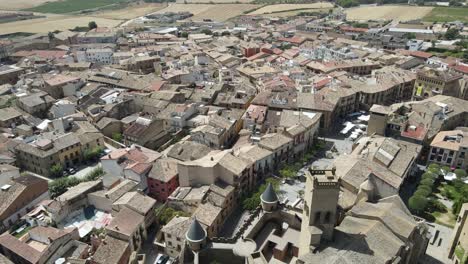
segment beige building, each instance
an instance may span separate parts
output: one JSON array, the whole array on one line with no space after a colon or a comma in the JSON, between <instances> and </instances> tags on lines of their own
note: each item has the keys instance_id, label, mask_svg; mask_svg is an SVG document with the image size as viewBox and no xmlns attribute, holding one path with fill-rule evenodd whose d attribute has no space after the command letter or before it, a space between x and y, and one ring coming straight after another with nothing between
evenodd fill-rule
<instances>
[{"instance_id":1,"label":"beige building","mask_svg":"<svg viewBox=\"0 0 468 264\"><path fill-rule=\"evenodd\" d=\"M240 192L247 192L253 188L255 184L252 165L246 161L234 156L227 150L223 151L213 151L207 155L199 159L191 161L186 161L178 163L179 183L181 187L185 187L214 184L218 181L231 185L236 188Z\"/></svg>"},{"instance_id":2,"label":"beige building","mask_svg":"<svg viewBox=\"0 0 468 264\"><path fill-rule=\"evenodd\" d=\"M416 169L416 161L419 157L421 150L421 146L413 143L379 136L362 137L353 147L352 154L339 156L334 163L336 170L336 174L341 180L342 192L339 203L341 207L347 209L353 206L359 193L361 186L364 182L369 182L373 189L374 199L387 197L398 194L401 186L406 178L410 177Z\"/></svg>"},{"instance_id":3,"label":"beige building","mask_svg":"<svg viewBox=\"0 0 468 264\"><path fill-rule=\"evenodd\" d=\"M185 235L191 223L191 218L185 217L175 216L161 229L160 238L155 241L156 246L166 254L172 257L177 257L180 253L185 243Z\"/></svg>"},{"instance_id":4,"label":"beige building","mask_svg":"<svg viewBox=\"0 0 468 264\"><path fill-rule=\"evenodd\" d=\"M458 216L455 227L453 231L452 237L449 250L449 258L452 262L450 263L457 264L461 264L466 263L468 256L468 227L467 223L468 215L468 203L464 203L462 207Z\"/></svg>"},{"instance_id":5,"label":"beige building","mask_svg":"<svg viewBox=\"0 0 468 264\"><path fill-rule=\"evenodd\" d=\"M428 98L437 95L445 95L452 96L456 97L460 95L460 85L459 81L462 77L462 75L457 73L433 69L426 68L418 72L414 87L413 94L413 100L420 100Z\"/></svg>"},{"instance_id":6,"label":"beige building","mask_svg":"<svg viewBox=\"0 0 468 264\"><path fill-rule=\"evenodd\" d=\"M377 105L373 105L370 111L370 116L368 130L368 135L377 134L389 137L393 137L420 144L429 145L432 140L440 131L447 130L451 130L457 127L464 127L468 126L468 105L465 100L454 97L442 95L437 95L420 101L416 101L394 104L390 106Z\"/></svg>"},{"instance_id":7,"label":"beige building","mask_svg":"<svg viewBox=\"0 0 468 264\"><path fill-rule=\"evenodd\" d=\"M428 163L437 163L444 166L448 166L452 168L457 168L464 169L468 168L468 132L467 128L463 128L459 130L442 131L437 134L432 141L430 145L430 150L429 154Z\"/></svg>"}]
</instances>

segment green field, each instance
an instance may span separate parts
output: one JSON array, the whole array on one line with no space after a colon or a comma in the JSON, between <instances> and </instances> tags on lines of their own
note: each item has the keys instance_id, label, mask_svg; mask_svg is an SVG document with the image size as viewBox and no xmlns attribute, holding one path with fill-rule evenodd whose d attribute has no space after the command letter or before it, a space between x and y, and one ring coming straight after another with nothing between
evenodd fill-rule
<instances>
[{"instance_id":1,"label":"green field","mask_svg":"<svg viewBox=\"0 0 468 264\"><path fill-rule=\"evenodd\" d=\"M27 9L24 11L29 11L45 13L55 13L59 14L75 12L88 9L92 9L125 2L129 0L62 0L64 1L50 2L46 3L33 8Z\"/></svg>"},{"instance_id":2,"label":"green field","mask_svg":"<svg viewBox=\"0 0 468 264\"><path fill-rule=\"evenodd\" d=\"M456 21L456 20L464 22L468 22L468 8L460 7L435 7L428 15L423 18L424 21L437 22L445 22Z\"/></svg>"}]
</instances>

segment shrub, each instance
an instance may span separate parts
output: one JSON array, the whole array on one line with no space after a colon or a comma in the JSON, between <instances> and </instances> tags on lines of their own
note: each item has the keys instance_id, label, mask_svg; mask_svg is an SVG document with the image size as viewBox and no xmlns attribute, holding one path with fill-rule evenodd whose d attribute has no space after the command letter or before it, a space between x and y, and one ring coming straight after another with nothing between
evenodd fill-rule
<instances>
[{"instance_id":1,"label":"shrub","mask_svg":"<svg viewBox=\"0 0 468 264\"><path fill-rule=\"evenodd\" d=\"M467 176L467 172L465 170L461 169L456 169L454 172L456 175L458 179L465 178Z\"/></svg>"},{"instance_id":2,"label":"shrub","mask_svg":"<svg viewBox=\"0 0 468 264\"><path fill-rule=\"evenodd\" d=\"M417 189L418 190L422 190L426 191L430 193L432 193L432 188L430 186L426 185L419 185Z\"/></svg>"},{"instance_id":3,"label":"shrub","mask_svg":"<svg viewBox=\"0 0 468 264\"><path fill-rule=\"evenodd\" d=\"M437 176L437 175L431 172L426 172L422 175L422 179L428 179L435 180Z\"/></svg>"},{"instance_id":4,"label":"shrub","mask_svg":"<svg viewBox=\"0 0 468 264\"><path fill-rule=\"evenodd\" d=\"M419 196L427 197L428 196L431 194L431 191L427 191L427 189L418 189L414 194L414 195Z\"/></svg>"},{"instance_id":5,"label":"shrub","mask_svg":"<svg viewBox=\"0 0 468 264\"><path fill-rule=\"evenodd\" d=\"M431 187L431 189L434 183L434 180L432 179L423 179L422 181L421 179L420 185L426 185Z\"/></svg>"},{"instance_id":6,"label":"shrub","mask_svg":"<svg viewBox=\"0 0 468 264\"><path fill-rule=\"evenodd\" d=\"M50 170L52 177L58 177L62 176L63 170L63 168L61 164L56 164L52 166Z\"/></svg>"},{"instance_id":7,"label":"shrub","mask_svg":"<svg viewBox=\"0 0 468 264\"><path fill-rule=\"evenodd\" d=\"M98 27L96 22L94 21L90 21L88 24L88 28L91 30L97 28Z\"/></svg>"},{"instance_id":8,"label":"shrub","mask_svg":"<svg viewBox=\"0 0 468 264\"><path fill-rule=\"evenodd\" d=\"M439 165L435 163L432 163L427 167L432 169L433 168L440 169L440 166Z\"/></svg>"},{"instance_id":9,"label":"shrub","mask_svg":"<svg viewBox=\"0 0 468 264\"><path fill-rule=\"evenodd\" d=\"M409 208L418 214L423 212L425 209L428 203L428 201L426 197L416 195L416 196L413 195L409 200Z\"/></svg>"},{"instance_id":10,"label":"shrub","mask_svg":"<svg viewBox=\"0 0 468 264\"><path fill-rule=\"evenodd\" d=\"M429 211L434 212L434 211L443 212L447 212L447 208L443 203L436 199L428 199L428 203L427 208L428 206Z\"/></svg>"},{"instance_id":11,"label":"shrub","mask_svg":"<svg viewBox=\"0 0 468 264\"><path fill-rule=\"evenodd\" d=\"M112 137L113 140L121 143L123 139L123 135L120 133L114 133L113 132Z\"/></svg>"}]
</instances>

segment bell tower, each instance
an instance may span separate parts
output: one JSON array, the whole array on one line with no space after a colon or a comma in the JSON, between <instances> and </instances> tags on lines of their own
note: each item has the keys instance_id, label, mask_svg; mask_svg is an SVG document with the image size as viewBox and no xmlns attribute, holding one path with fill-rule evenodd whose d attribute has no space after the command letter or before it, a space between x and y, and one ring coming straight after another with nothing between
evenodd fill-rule
<instances>
[{"instance_id":1,"label":"bell tower","mask_svg":"<svg viewBox=\"0 0 468 264\"><path fill-rule=\"evenodd\" d=\"M333 233L337 218L337 209L340 190L340 180L336 177L334 168L330 170L314 170L310 169L306 174L307 179L304 197L304 207L302 217L300 244L299 255L302 255L311 251L311 247L318 247L323 239L324 240L331 241L333 238Z\"/></svg>"}]
</instances>

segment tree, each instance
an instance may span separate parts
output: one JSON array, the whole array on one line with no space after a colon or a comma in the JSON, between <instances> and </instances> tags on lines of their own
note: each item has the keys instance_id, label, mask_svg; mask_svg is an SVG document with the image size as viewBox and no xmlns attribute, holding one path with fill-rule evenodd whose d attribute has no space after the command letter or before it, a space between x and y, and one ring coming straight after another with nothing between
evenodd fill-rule
<instances>
[{"instance_id":1,"label":"tree","mask_svg":"<svg viewBox=\"0 0 468 264\"><path fill-rule=\"evenodd\" d=\"M122 142L123 138L123 135L120 133L117 132L112 134L112 138L113 140L118 142Z\"/></svg>"},{"instance_id":2,"label":"tree","mask_svg":"<svg viewBox=\"0 0 468 264\"><path fill-rule=\"evenodd\" d=\"M159 221L160 223L164 225L168 223L173 217L178 216L183 216L187 217L191 215L187 213L182 211L178 211L174 209L169 207L164 207L159 213L157 210L156 214L158 215Z\"/></svg>"},{"instance_id":3,"label":"tree","mask_svg":"<svg viewBox=\"0 0 468 264\"><path fill-rule=\"evenodd\" d=\"M189 33L187 32L182 32L181 35L182 38L188 38Z\"/></svg>"},{"instance_id":4,"label":"tree","mask_svg":"<svg viewBox=\"0 0 468 264\"><path fill-rule=\"evenodd\" d=\"M445 174L446 174L450 172L451 170L449 166L442 166L441 169L444 175Z\"/></svg>"},{"instance_id":5,"label":"tree","mask_svg":"<svg viewBox=\"0 0 468 264\"><path fill-rule=\"evenodd\" d=\"M407 33L402 36L406 38L409 39L415 39L416 38L416 34L411 32L412 33Z\"/></svg>"},{"instance_id":6,"label":"tree","mask_svg":"<svg viewBox=\"0 0 468 264\"><path fill-rule=\"evenodd\" d=\"M426 197L421 196L417 195L413 195L409 200L409 208L419 214L422 213L425 209L427 205L428 201Z\"/></svg>"},{"instance_id":7,"label":"tree","mask_svg":"<svg viewBox=\"0 0 468 264\"><path fill-rule=\"evenodd\" d=\"M207 35L211 35L214 33L209 29L204 29L200 32Z\"/></svg>"},{"instance_id":8,"label":"tree","mask_svg":"<svg viewBox=\"0 0 468 264\"><path fill-rule=\"evenodd\" d=\"M430 186L424 185L419 185L417 189L417 191L422 190L428 192L429 192L429 195L432 191L432 188Z\"/></svg>"},{"instance_id":9,"label":"tree","mask_svg":"<svg viewBox=\"0 0 468 264\"><path fill-rule=\"evenodd\" d=\"M50 172L53 178L54 177L59 177L61 176L63 172L63 168L61 164L57 163L58 164L55 164L51 167Z\"/></svg>"},{"instance_id":10,"label":"tree","mask_svg":"<svg viewBox=\"0 0 468 264\"><path fill-rule=\"evenodd\" d=\"M224 31L220 34L223 36L227 36L230 35L230 32L228 31Z\"/></svg>"},{"instance_id":11,"label":"tree","mask_svg":"<svg viewBox=\"0 0 468 264\"><path fill-rule=\"evenodd\" d=\"M417 189L415 193L414 194L415 196L419 196L428 197L431 193L431 191L429 191L426 189Z\"/></svg>"},{"instance_id":12,"label":"tree","mask_svg":"<svg viewBox=\"0 0 468 264\"><path fill-rule=\"evenodd\" d=\"M287 166L283 168L278 172L280 173L281 177L286 178L293 178L295 177L297 172L291 167L289 166Z\"/></svg>"},{"instance_id":13,"label":"tree","mask_svg":"<svg viewBox=\"0 0 468 264\"><path fill-rule=\"evenodd\" d=\"M453 40L459 38L460 34L458 29L454 28L451 28L447 30L444 36L447 40Z\"/></svg>"},{"instance_id":14,"label":"tree","mask_svg":"<svg viewBox=\"0 0 468 264\"><path fill-rule=\"evenodd\" d=\"M426 172L422 175L422 179L428 179L435 180L437 176L437 175L431 172Z\"/></svg>"},{"instance_id":15,"label":"tree","mask_svg":"<svg viewBox=\"0 0 468 264\"><path fill-rule=\"evenodd\" d=\"M467 172L465 170L461 169L457 169L453 172L456 174L457 178L461 179L466 177L467 176Z\"/></svg>"},{"instance_id":16,"label":"tree","mask_svg":"<svg viewBox=\"0 0 468 264\"><path fill-rule=\"evenodd\" d=\"M99 146L94 147L96 148L90 149L86 149L84 153L84 159L88 161L92 160L96 160L100 155L103 151L103 148Z\"/></svg>"},{"instance_id":17,"label":"tree","mask_svg":"<svg viewBox=\"0 0 468 264\"><path fill-rule=\"evenodd\" d=\"M98 27L97 23L94 21L90 21L88 24L88 26L89 30L90 30L94 29Z\"/></svg>"},{"instance_id":18,"label":"tree","mask_svg":"<svg viewBox=\"0 0 468 264\"><path fill-rule=\"evenodd\" d=\"M50 40L54 39L54 33L52 32L48 32L48 39Z\"/></svg>"},{"instance_id":19,"label":"tree","mask_svg":"<svg viewBox=\"0 0 468 264\"><path fill-rule=\"evenodd\" d=\"M433 184L434 184L434 180L430 179L423 179L422 181L421 179L420 185L424 185L428 186L432 188Z\"/></svg>"}]
</instances>

